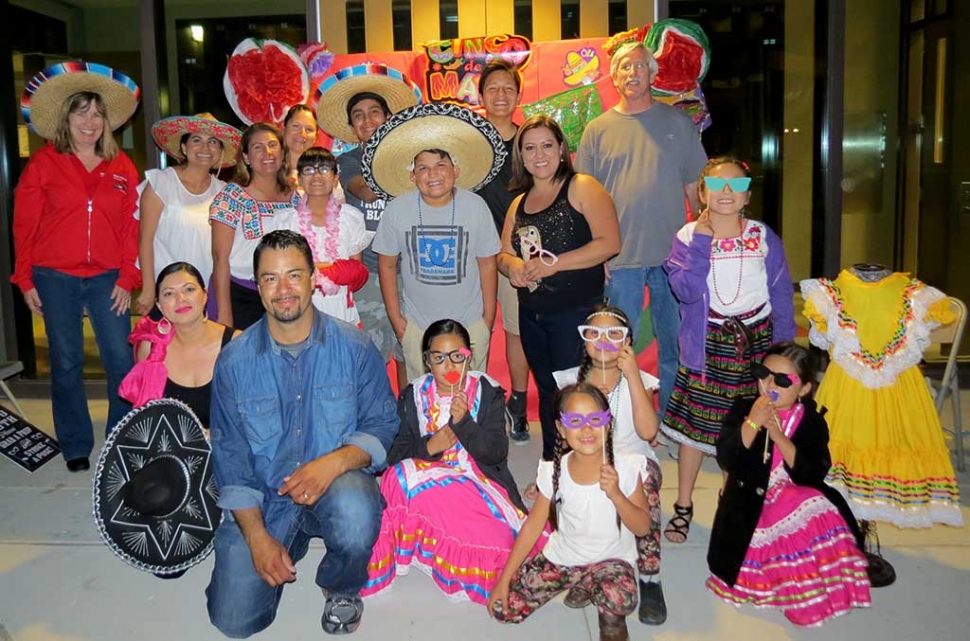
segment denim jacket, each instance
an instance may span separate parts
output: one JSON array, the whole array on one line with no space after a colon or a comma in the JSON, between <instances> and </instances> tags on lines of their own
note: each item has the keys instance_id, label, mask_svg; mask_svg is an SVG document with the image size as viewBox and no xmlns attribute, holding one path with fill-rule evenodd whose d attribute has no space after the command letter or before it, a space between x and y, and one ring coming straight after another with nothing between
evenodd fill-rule
<instances>
[{"instance_id":1,"label":"denim jacket","mask_svg":"<svg viewBox=\"0 0 970 641\"><path fill-rule=\"evenodd\" d=\"M364 332L309 308L314 317L308 347L296 357L279 347L270 335L264 317L223 349L216 363L212 386L211 437L215 477L219 485L219 506L229 511L263 506L264 501L278 500L277 491L285 478L303 465L346 445L355 445L370 455L371 465L363 471L376 472L386 467L386 454L400 426L395 401L382 358Z\"/></svg>"}]
</instances>

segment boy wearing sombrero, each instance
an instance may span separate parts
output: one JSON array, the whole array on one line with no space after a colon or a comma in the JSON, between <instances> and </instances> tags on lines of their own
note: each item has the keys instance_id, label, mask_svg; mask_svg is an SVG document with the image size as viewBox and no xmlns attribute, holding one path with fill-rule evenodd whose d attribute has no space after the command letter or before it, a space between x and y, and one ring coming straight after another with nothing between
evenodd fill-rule
<instances>
[{"instance_id":1,"label":"boy wearing sombrero","mask_svg":"<svg viewBox=\"0 0 970 641\"><path fill-rule=\"evenodd\" d=\"M488 182L498 173L505 153L501 135L488 122L464 108L445 104L427 104L409 108L391 118L372 136L364 150L364 176L375 190L394 198L386 207L372 247L379 256L379 279L388 317L403 348L409 381L425 373L421 343L424 330L433 322L447 317L459 321L468 329L472 340L471 370L484 371L496 308L498 236L485 201L469 191ZM403 310L398 298L397 267L402 256Z\"/></svg>"},{"instance_id":2,"label":"boy wearing sombrero","mask_svg":"<svg viewBox=\"0 0 970 641\"><path fill-rule=\"evenodd\" d=\"M376 232L386 204L385 198L371 190L362 177L362 147L376 130L395 112L420 103L422 98L419 88L408 77L394 69L380 64L360 64L340 70L323 81L317 93L316 108L318 125L332 137L345 143L361 145L338 156L339 179L348 204L363 212L367 231ZM371 273L368 281L354 296L364 329L378 348L386 363L392 356L398 364L398 371L403 371L403 355L386 316L378 281L378 255L369 247L362 252L362 261ZM406 381L399 376L398 381L402 388Z\"/></svg>"}]
</instances>

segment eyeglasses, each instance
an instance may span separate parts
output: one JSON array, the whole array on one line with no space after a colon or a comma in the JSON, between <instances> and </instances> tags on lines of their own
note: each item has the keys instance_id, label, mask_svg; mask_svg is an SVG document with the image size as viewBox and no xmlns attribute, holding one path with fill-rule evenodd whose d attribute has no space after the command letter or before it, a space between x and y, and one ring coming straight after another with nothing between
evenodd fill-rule
<instances>
[{"instance_id":1,"label":"eyeglasses","mask_svg":"<svg viewBox=\"0 0 970 641\"><path fill-rule=\"evenodd\" d=\"M445 363L446 359L455 364L462 364L469 358L469 354L468 350L463 348L447 352L433 351L429 350L424 353L429 363L433 365L440 365Z\"/></svg>"},{"instance_id":2,"label":"eyeglasses","mask_svg":"<svg viewBox=\"0 0 970 641\"><path fill-rule=\"evenodd\" d=\"M601 327L589 325L580 325L578 328L579 333L583 340L587 342L597 342L604 338L612 342L617 343L624 341L627 338L629 331L627 327L623 326Z\"/></svg>"},{"instance_id":3,"label":"eyeglasses","mask_svg":"<svg viewBox=\"0 0 970 641\"><path fill-rule=\"evenodd\" d=\"M300 174L304 176L312 176L318 174L325 176L335 174L336 172L334 167L323 165L308 165L300 169Z\"/></svg>"},{"instance_id":4,"label":"eyeglasses","mask_svg":"<svg viewBox=\"0 0 970 641\"><path fill-rule=\"evenodd\" d=\"M758 380L762 380L771 376L778 387L783 388L788 388L793 385L797 385L801 383L800 377L796 374L773 372L763 365L759 363L753 363L750 368L751 374Z\"/></svg>"},{"instance_id":5,"label":"eyeglasses","mask_svg":"<svg viewBox=\"0 0 970 641\"><path fill-rule=\"evenodd\" d=\"M641 62L630 62L624 63L619 66L619 69L624 72L629 72L632 70L639 72L649 68L649 64L645 62Z\"/></svg>"},{"instance_id":6,"label":"eyeglasses","mask_svg":"<svg viewBox=\"0 0 970 641\"><path fill-rule=\"evenodd\" d=\"M740 177L728 179L709 176L704 176L704 182L708 190L719 192L724 190L725 186L730 186L731 190L736 193L746 192L750 189L751 177Z\"/></svg>"},{"instance_id":7,"label":"eyeglasses","mask_svg":"<svg viewBox=\"0 0 970 641\"><path fill-rule=\"evenodd\" d=\"M587 414L564 412L560 412L559 419L562 426L568 429L580 429L585 426L593 428L599 428L610 424L612 417L609 410L603 410Z\"/></svg>"},{"instance_id":8,"label":"eyeglasses","mask_svg":"<svg viewBox=\"0 0 970 641\"><path fill-rule=\"evenodd\" d=\"M282 278L292 285L300 285L309 277L309 273L305 270L294 270L284 274ZM280 283L281 276L277 274L264 274L259 277L259 282L261 286L269 288L275 287Z\"/></svg>"}]
</instances>

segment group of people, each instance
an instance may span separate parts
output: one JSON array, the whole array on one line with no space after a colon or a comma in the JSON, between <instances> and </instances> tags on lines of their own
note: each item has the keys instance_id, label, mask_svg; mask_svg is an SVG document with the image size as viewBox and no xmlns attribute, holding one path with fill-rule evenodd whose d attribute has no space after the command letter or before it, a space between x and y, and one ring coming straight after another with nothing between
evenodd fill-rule
<instances>
[{"instance_id":1,"label":"group of people","mask_svg":"<svg viewBox=\"0 0 970 641\"><path fill-rule=\"evenodd\" d=\"M829 464L826 425L810 398L815 378L811 354L794 344L793 289L781 241L767 225L746 216L752 178L745 164L731 157L708 159L688 116L650 97L657 64L643 41L630 40L613 52L611 73L620 103L588 125L573 161L561 127L547 115L513 123L522 83L514 66L498 58L485 65L478 85L486 119L455 105L419 104L420 93L399 73L336 73L311 108L293 107L282 127L257 122L242 132L206 116L169 118L155 125L155 141L180 164L139 177L110 135L137 107L137 91L92 66L31 81L30 124L53 142L32 156L17 188L15 206L16 283L32 311L43 315L50 346L55 427L69 470L87 470L94 437L81 382L83 311L90 317L108 378L109 431L129 408L163 396L185 400L209 431L223 520L215 535L215 566L207 592L210 620L229 637L246 637L269 626L312 536L325 539L327 550L314 579L325 595L322 626L329 633L353 632L361 622L363 597L382 592L413 565L426 571L445 594L483 604L498 621L518 623L563 590L569 607L596 605L602 639L627 639L626 615L657 626L668 616L660 578L661 537L675 544L687 540L693 514L692 491L704 455L716 455L725 475L709 553L709 589L728 603L778 607L797 625L813 625L870 603L867 559L853 514L822 483ZM508 444L528 441L525 400L530 369L538 387L543 454L534 481L521 492L508 467ZM663 527L659 494L663 478L655 448L659 433L680 445L675 516ZM640 370L634 350L646 289L659 345L659 379ZM490 337L500 307L512 394L485 373ZM338 157L313 145L318 124L335 138L360 145ZM400 395L395 399L385 366L395 358ZM225 184L212 171L234 163L235 176ZM129 309L143 316L132 332ZM685 200L697 219L685 225Z\"/></svg>"}]
</instances>

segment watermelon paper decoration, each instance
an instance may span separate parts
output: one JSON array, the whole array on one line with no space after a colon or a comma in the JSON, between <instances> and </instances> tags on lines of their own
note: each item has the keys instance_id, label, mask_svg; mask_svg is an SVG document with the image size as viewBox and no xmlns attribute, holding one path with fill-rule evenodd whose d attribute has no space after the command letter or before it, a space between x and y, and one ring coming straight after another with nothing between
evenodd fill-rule
<instances>
[{"instance_id":1,"label":"watermelon paper decoration","mask_svg":"<svg viewBox=\"0 0 970 641\"><path fill-rule=\"evenodd\" d=\"M224 78L224 90L231 107L241 121L249 125L255 122L266 122L279 125L292 106L305 103L309 94L310 84L308 71L297 52L286 44L273 40L262 40L247 38L237 46L229 60Z\"/></svg>"},{"instance_id":2,"label":"watermelon paper decoration","mask_svg":"<svg viewBox=\"0 0 970 641\"><path fill-rule=\"evenodd\" d=\"M651 25L643 42L653 51L659 67L659 73L653 84L654 91L662 94L673 95L691 92L700 84L709 69L711 52L710 44L703 30L698 24L691 21L679 19L665 19Z\"/></svg>"},{"instance_id":3,"label":"watermelon paper decoration","mask_svg":"<svg viewBox=\"0 0 970 641\"><path fill-rule=\"evenodd\" d=\"M583 85L551 96L521 107L526 118L538 114L544 114L548 115L558 122L563 130L569 149L573 151L577 149L583 132L587 124L603 113L598 91L594 85Z\"/></svg>"}]
</instances>

